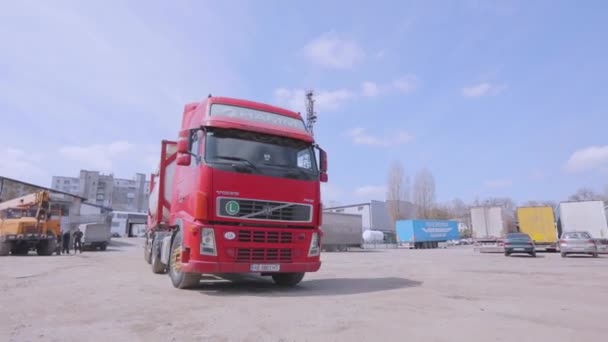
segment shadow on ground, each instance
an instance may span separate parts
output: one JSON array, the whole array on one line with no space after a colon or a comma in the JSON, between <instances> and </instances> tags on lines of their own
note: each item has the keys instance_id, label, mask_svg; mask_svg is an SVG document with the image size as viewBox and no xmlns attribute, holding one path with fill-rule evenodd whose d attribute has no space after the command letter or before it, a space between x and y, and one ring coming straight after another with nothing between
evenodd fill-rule
<instances>
[{"instance_id":1,"label":"shadow on ground","mask_svg":"<svg viewBox=\"0 0 608 342\"><path fill-rule=\"evenodd\" d=\"M113 240L110 240L109 246L124 247L131 246L135 246L137 245L134 240L132 243L131 241L119 240L111 239Z\"/></svg>"},{"instance_id":2,"label":"shadow on ground","mask_svg":"<svg viewBox=\"0 0 608 342\"><path fill-rule=\"evenodd\" d=\"M545 258L546 256L537 254L536 257L533 257L529 255L519 254L513 254L507 257L514 258L530 258L534 259L539 258Z\"/></svg>"},{"instance_id":3,"label":"shadow on ground","mask_svg":"<svg viewBox=\"0 0 608 342\"><path fill-rule=\"evenodd\" d=\"M230 296L237 295L298 297L319 296L352 295L400 289L420 286L423 282L401 278L392 277L380 278L336 278L303 280L298 286L291 288L282 288L274 284L270 277L225 275L220 278L216 277L205 277L199 286L195 290L207 295L218 296Z\"/></svg>"}]
</instances>

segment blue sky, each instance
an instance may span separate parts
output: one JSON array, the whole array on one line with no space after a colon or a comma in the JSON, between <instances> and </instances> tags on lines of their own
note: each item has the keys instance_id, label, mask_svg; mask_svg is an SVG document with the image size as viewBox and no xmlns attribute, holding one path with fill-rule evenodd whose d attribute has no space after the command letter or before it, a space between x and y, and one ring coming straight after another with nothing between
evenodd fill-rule
<instances>
[{"instance_id":1,"label":"blue sky","mask_svg":"<svg viewBox=\"0 0 608 342\"><path fill-rule=\"evenodd\" d=\"M23 1L3 4L0 13L0 126L0 174L48 186L52 175L77 175L80 168L97 169L128 179L136 172L148 173L156 166L160 139L176 137L183 105L211 94L244 98L279 105L303 112L303 90L315 89L319 117L315 136L330 154L330 181L324 188L324 201L345 203L383 198L390 163L399 159L410 178L422 168L428 168L435 177L438 201L460 198L468 201L491 196L511 196L517 201L548 199L561 200L583 185L603 192L608 182L608 43L607 3L593 0L581 4L565 1L472 1L366 2L182 1L172 4L161 1L52 1Z\"/></svg>"}]
</instances>

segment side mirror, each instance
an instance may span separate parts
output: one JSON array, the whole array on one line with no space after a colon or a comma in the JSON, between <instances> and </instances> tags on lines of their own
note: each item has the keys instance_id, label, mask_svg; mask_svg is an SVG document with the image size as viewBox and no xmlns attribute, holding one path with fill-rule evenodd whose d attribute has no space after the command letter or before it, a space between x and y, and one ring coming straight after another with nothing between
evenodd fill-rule
<instances>
[{"instance_id":1,"label":"side mirror","mask_svg":"<svg viewBox=\"0 0 608 342\"><path fill-rule=\"evenodd\" d=\"M323 182L328 182L328 174L325 172L321 172L320 175L320 181Z\"/></svg>"},{"instance_id":2,"label":"side mirror","mask_svg":"<svg viewBox=\"0 0 608 342\"><path fill-rule=\"evenodd\" d=\"M328 180L327 167L327 153L323 149L319 148L319 152L320 174L320 181L323 182L327 182Z\"/></svg>"},{"instance_id":3,"label":"side mirror","mask_svg":"<svg viewBox=\"0 0 608 342\"><path fill-rule=\"evenodd\" d=\"M188 140L186 139L179 139L177 145L177 152L182 154L190 152L189 151L189 147Z\"/></svg>"},{"instance_id":4,"label":"side mirror","mask_svg":"<svg viewBox=\"0 0 608 342\"><path fill-rule=\"evenodd\" d=\"M326 173L327 171L327 154L323 149L319 148L320 156L320 170L322 173Z\"/></svg>"},{"instance_id":5,"label":"side mirror","mask_svg":"<svg viewBox=\"0 0 608 342\"><path fill-rule=\"evenodd\" d=\"M191 155L186 153L179 153L176 159L176 164L180 166L189 166L191 163Z\"/></svg>"}]
</instances>

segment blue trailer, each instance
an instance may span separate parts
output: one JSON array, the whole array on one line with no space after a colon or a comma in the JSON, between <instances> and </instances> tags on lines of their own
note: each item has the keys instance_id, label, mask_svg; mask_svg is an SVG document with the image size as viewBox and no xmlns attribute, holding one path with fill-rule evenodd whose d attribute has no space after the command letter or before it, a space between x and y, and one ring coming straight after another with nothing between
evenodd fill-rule
<instances>
[{"instance_id":1,"label":"blue trailer","mask_svg":"<svg viewBox=\"0 0 608 342\"><path fill-rule=\"evenodd\" d=\"M458 221L436 220L400 220L396 222L396 232L399 245L405 247L418 249L421 248L437 248L441 242L459 239Z\"/></svg>"}]
</instances>

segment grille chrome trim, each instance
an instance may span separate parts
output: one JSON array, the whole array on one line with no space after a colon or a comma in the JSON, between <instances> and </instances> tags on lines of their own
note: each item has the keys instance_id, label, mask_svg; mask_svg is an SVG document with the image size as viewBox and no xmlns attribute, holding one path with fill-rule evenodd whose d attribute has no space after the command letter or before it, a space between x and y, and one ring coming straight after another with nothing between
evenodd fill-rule
<instances>
[{"instance_id":1,"label":"grille chrome trim","mask_svg":"<svg viewBox=\"0 0 608 342\"><path fill-rule=\"evenodd\" d=\"M226 197L218 196L216 199L216 215L219 217L243 220L252 221L271 221L280 222L303 223L312 223L313 206L310 204L274 201L254 199ZM239 210L236 214L232 215L228 213L225 207L227 203L232 201L237 202Z\"/></svg>"}]
</instances>

